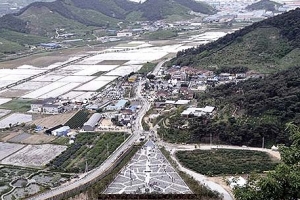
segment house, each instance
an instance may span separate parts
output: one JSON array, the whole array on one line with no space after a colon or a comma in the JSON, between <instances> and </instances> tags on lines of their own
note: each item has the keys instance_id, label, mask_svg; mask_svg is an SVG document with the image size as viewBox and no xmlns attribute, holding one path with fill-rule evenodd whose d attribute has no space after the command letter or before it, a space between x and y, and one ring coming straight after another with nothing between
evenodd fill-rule
<instances>
[{"instance_id":1,"label":"house","mask_svg":"<svg viewBox=\"0 0 300 200\"><path fill-rule=\"evenodd\" d=\"M51 113L56 114L62 111L62 107L58 105L56 105L54 103L56 99L54 98L47 98L49 99L42 100L38 100L32 103L31 106L31 110L32 112L36 112Z\"/></svg>"},{"instance_id":2,"label":"house","mask_svg":"<svg viewBox=\"0 0 300 200\"><path fill-rule=\"evenodd\" d=\"M99 121L102 117L103 116L99 113L94 113L89 119L87 122L85 122L82 128L85 131L94 131L95 128Z\"/></svg>"},{"instance_id":3,"label":"house","mask_svg":"<svg viewBox=\"0 0 300 200\"><path fill-rule=\"evenodd\" d=\"M57 114L62 112L62 106L57 105L53 104L45 104L42 109L43 111L43 113L52 114Z\"/></svg>"}]
</instances>

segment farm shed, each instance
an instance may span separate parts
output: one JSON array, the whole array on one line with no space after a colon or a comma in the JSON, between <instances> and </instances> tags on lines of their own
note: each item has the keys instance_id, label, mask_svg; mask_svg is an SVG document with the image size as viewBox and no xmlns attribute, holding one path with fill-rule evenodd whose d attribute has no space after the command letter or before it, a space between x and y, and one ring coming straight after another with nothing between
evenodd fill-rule
<instances>
[{"instance_id":1,"label":"farm shed","mask_svg":"<svg viewBox=\"0 0 300 200\"><path fill-rule=\"evenodd\" d=\"M52 134L52 130L53 131L62 127L64 126L62 125L58 125L56 126L51 128L45 131L46 134Z\"/></svg>"},{"instance_id":2,"label":"farm shed","mask_svg":"<svg viewBox=\"0 0 300 200\"><path fill-rule=\"evenodd\" d=\"M102 115L99 113L94 113L86 123L85 122L82 128L85 131L94 131L95 128L100 119L101 119Z\"/></svg>"},{"instance_id":3,"label":"farm shed","mask_svg":"<svg viewBox=\"0 0 300 200\"><path fill-rule=\"evenodd\" d=\"M51 134L55 136L67 136L67 135L70 131L70 127L68 126L65 126L61 127L52 131Z\"/></svg>"}]
</instances>

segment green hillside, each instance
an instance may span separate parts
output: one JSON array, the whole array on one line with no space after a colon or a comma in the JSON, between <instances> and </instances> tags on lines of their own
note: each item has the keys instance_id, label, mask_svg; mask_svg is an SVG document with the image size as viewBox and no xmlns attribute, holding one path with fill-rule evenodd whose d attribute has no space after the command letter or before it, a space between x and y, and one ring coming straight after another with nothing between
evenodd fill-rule
<instances>
[{"instance_id":1,"label":"green hillside","mask_svg":"<svg viewBox=\"0 0 300 200\"><path fill-rule=\"evenodd\" d=\"M283 5L281 4L273 1L267 0L261 0L261 1L254 3L246 7L247 10L261 10L274 11L277 9L275 8Z\"/></svg>"},{"instance_id":2,"label":"green hillside","mask_svg":"<svg viewBox=\"0 0 300 200\"><path fill-rule=\"evenodd\" d=\"M214 67L219 68L225 66L229 67L244 66L262 72L273 72L293 66L299 60L300 34L299 36L300 20L300 9L296 9L296 10L273 17L251 25L233 33L225 36L214 42L194 48L178 52L177 57L172 60L168 65L189 65L198 67L209 68Z\"/></svg>"},{"instance_id":3,"label":"green hillside","mask_svg":"<svg viewBox=\"0 0 300 200\"><path fill-rule=\"evenodd\" d=\"M87 27L95 28L96 27L104 28L111 27L116 27L118 22L129 20L135 21L144 20L158 20L171 18L175 16L184 19L190 16L190 11L200 12L207 14L211 14L215 12L215 10L207 4L190 0L185 1L179 0L172 1L170 0L148 0L141 4L132 2L125 0L59 0L52 2L35 2L24 8L20 12L4 16L0 20L0 29L4 28L16 31L36 34L41 35L47 35L47 32L52 32L57 28L62 28L72 30L83 30L88 29Z\"/></svg>"}]
</instances>

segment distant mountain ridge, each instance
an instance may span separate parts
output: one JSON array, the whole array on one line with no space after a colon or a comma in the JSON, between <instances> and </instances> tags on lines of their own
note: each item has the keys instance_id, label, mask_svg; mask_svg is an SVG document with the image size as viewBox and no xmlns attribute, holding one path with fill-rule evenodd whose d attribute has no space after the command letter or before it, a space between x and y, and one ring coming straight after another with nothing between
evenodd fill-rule
<instances>
[{"instance_id":1,"label":"distant mountain ridge","mask_svg":"<svg viewBox=\"0 0 300 200\"><path fill-rule=\"evenodd\" d=\"M178 52L177 57L172 60L168 65L188 65L197 67L212 68L244 66L257 71L266 72L272 72L297 65L300 61L300 36L299 32L300 28L300 8L259 22L258 22L244 28L208 44Z\"/></svg>"},{"instance_id":2,"label":"distant mountain ridge","mask_svg":"<svg viewBox=\"0 0 300 200\"><path fill-rule=\"evenodd\" d=\"M135 21L148 20L161 20L173 15L177 15L188 16L190 11L199 12L206 14L211 14L217 11L208 5L208 4L191 0L148 0L143 3L137 3L126 0L57 0L53 2L35 2L27 6L17 13L4 16L0 19L0 29L3 28L20 32L32 33L40 35L44 35L49 31L55 30L56 28L67 27L74 29L90 26L101 27L105 27L109 25L115 25L120 21L126 21L130 15Z\"/></svg>"},{"instance_id":3,"label":"distant mountain ridge","mask_svg":"<svg viewBox=\"0 0 300 200\"><path fill-rule=\"evenodd\" d=\"M282 6L282 4L272 1L268 0L267 0L262 0L260 1L247 6L246 9L249 10L260 10L275 11L277 6L278 7Z\"/></svg>"}]
</instances>

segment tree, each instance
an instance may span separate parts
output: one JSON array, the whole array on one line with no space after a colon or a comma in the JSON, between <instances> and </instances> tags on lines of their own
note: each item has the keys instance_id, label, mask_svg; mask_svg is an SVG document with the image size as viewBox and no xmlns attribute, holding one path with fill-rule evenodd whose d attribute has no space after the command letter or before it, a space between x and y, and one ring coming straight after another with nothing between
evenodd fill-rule
<instances>
[{"instance_id":1,"label":"tree","mask_svg":"<svg viewBox=\"0 0 300 200\"><path fill-rule=\"evenodd\" d=\"M146 77L150 80L151 80L155 79L155 75L153 74L151 74Z\"/></svg>"},{"instance_id":2,"label":"tree","mask_svg":"<svg viewBox=\"0 0 300 200\"><path fill-rule=\"evenodd\" d=\"M234 189L234 194L237 200L259 200L263 199L274 200L296 200L300 198L300 129L295 125L291 123L287 123L287 130L291 133L292 145L289 147L282 146L280 149L282 163L279 164L274 171L269 172L266 177L251 176L246 186L244 187L238 187Z\"/></svg>"}]
</instances>

